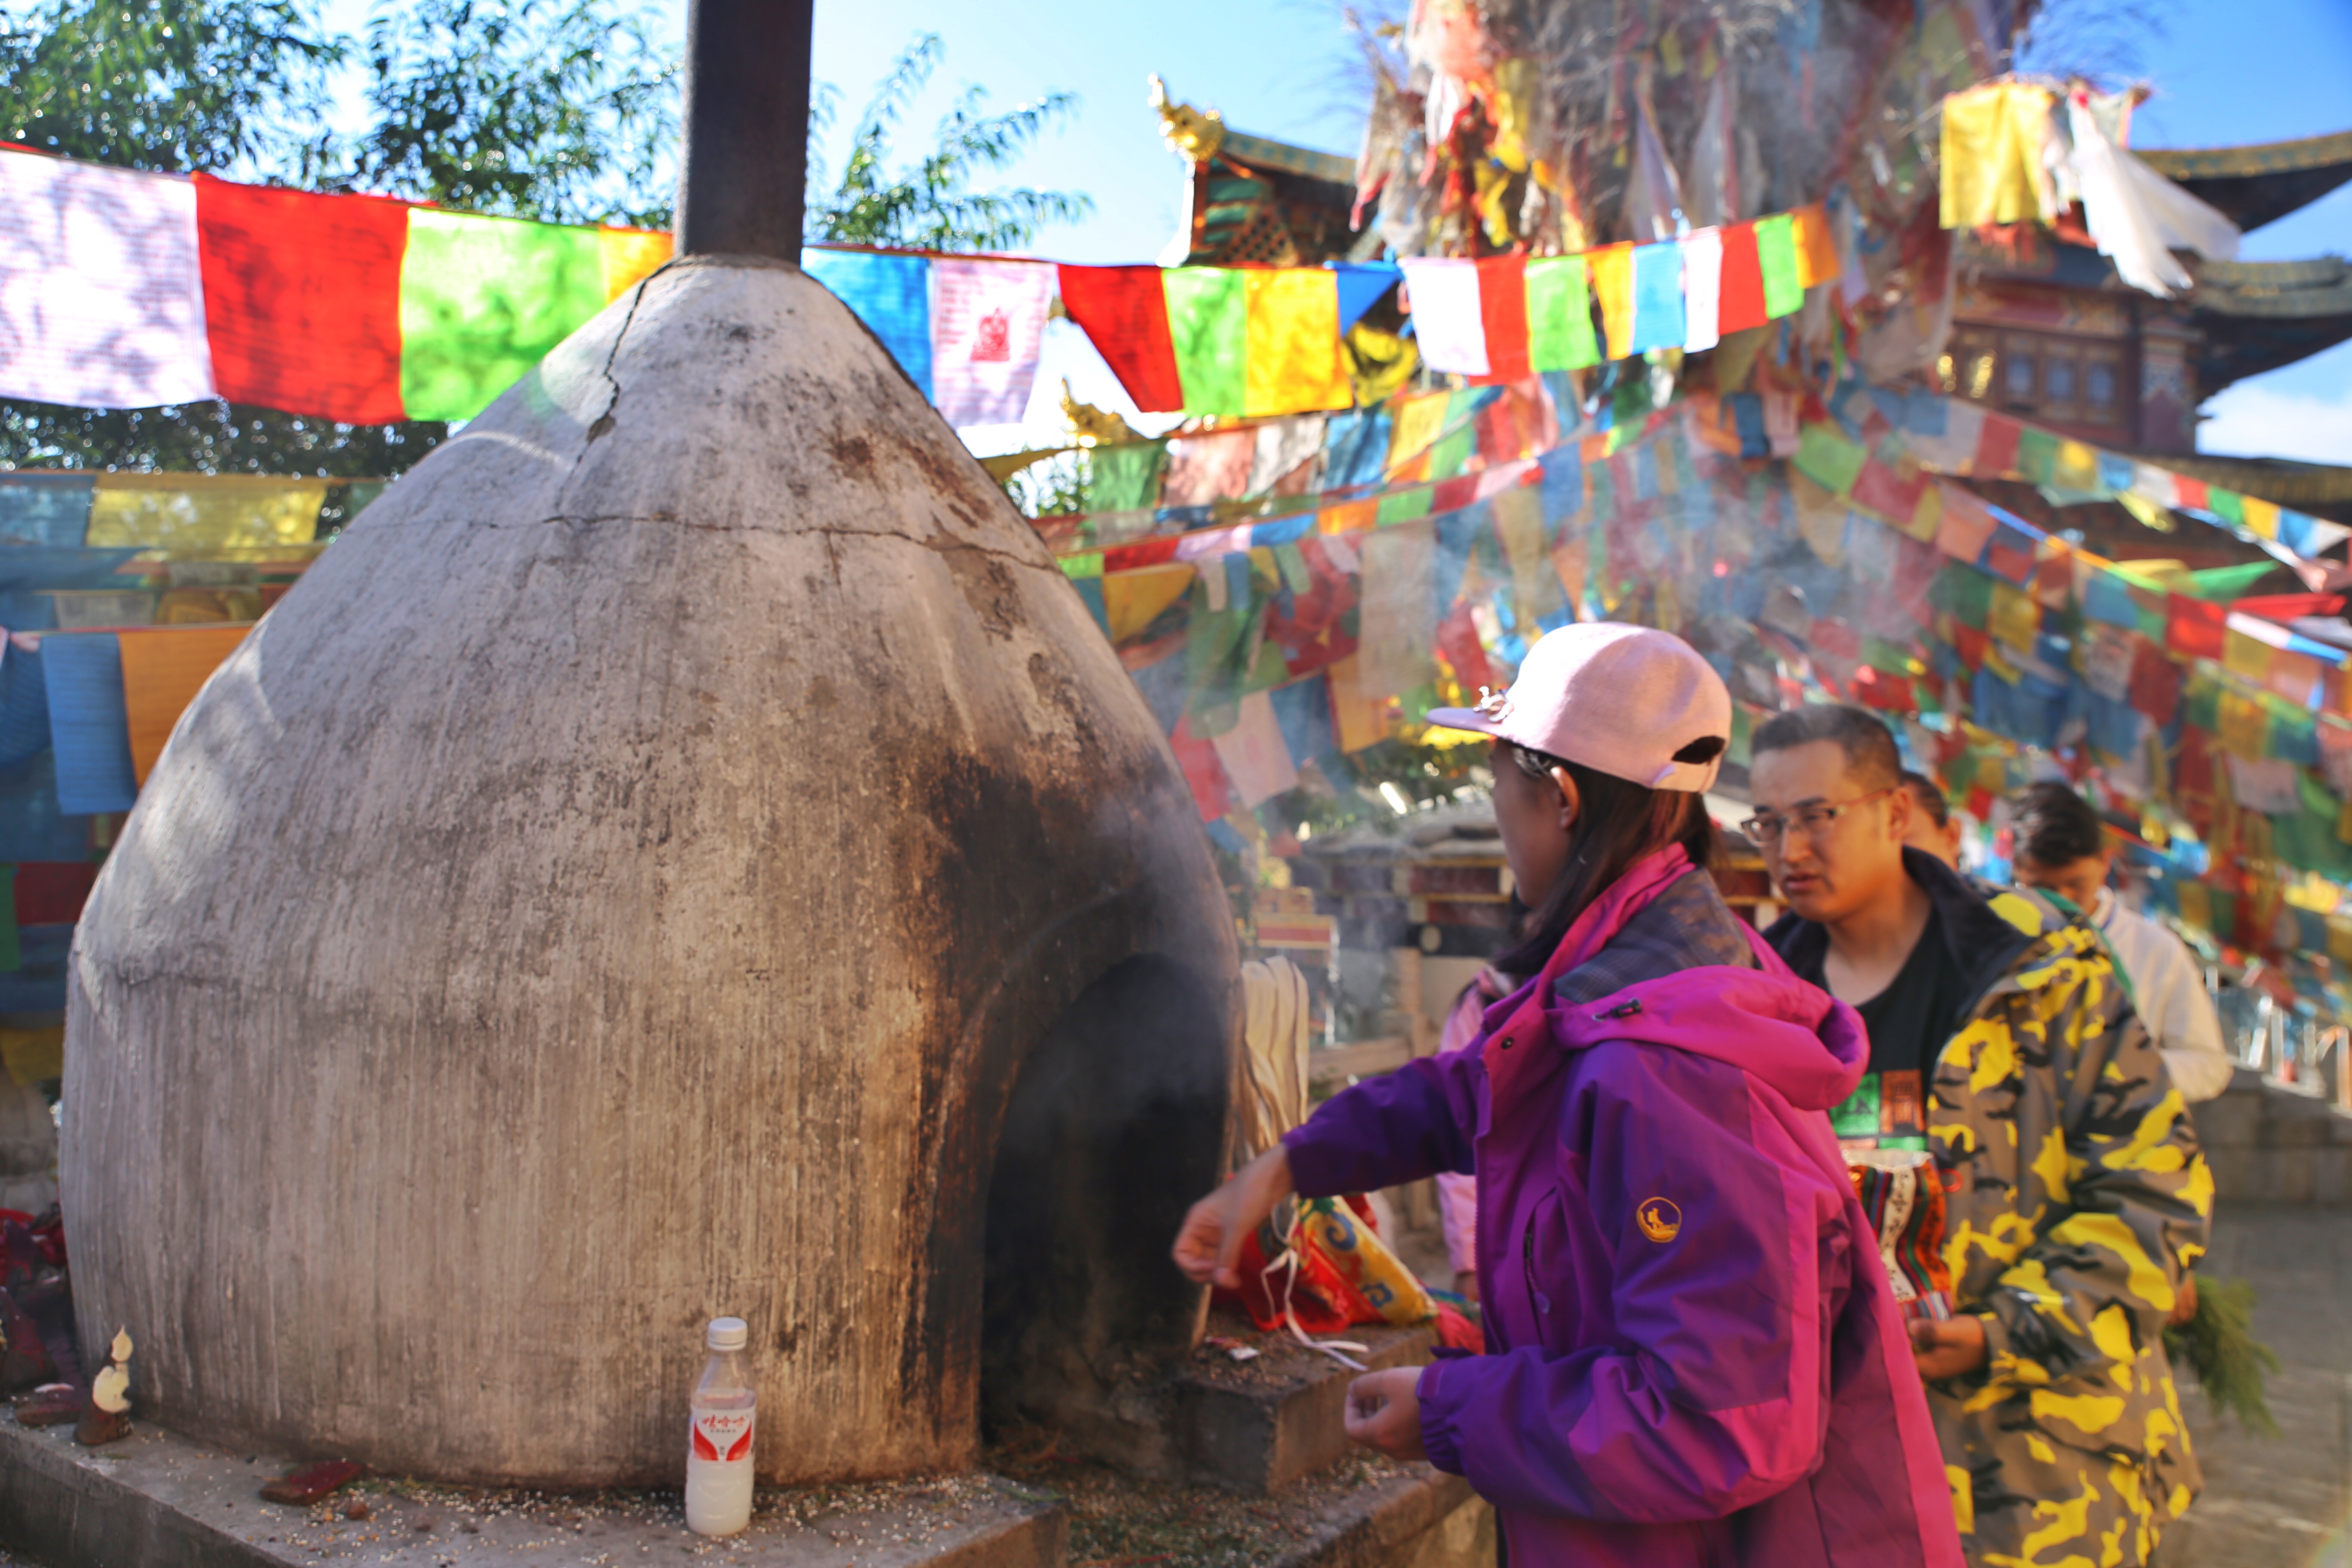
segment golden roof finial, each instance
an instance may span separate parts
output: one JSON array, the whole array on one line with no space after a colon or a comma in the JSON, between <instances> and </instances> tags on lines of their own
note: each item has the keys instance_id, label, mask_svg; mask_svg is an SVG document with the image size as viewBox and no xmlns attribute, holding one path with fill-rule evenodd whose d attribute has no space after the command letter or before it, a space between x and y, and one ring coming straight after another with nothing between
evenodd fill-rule
<instances>
[{"instance_id":1,"label":"golden roof finial","mask_svg":"<svg viewBox=\"0 0 2352 1568\"><path fill-rule=\"evenodd\" d=\"M1216 153L1223 142L1226 132L1219 113L1213 109L1204 111L1171 101L1163 79L1156 75L1150 76L1149 103L1160 112L1161 135L1169 147L1193 163L1205 162Z\"/></svg>"},{"instance_id":2,"label":"golden roof finial","mask_svg":"<svg viewBox=\"0 0 2352 1568\"><path fill-rule=\"evenodd\" d=\"M1070 382L1066 376L1062 382L1061 408L1072 437L1078 445L1087 447L1131 442L1142 439L1115 411L1104 410L1076 399Z\"/></svg>"}]
</instances>

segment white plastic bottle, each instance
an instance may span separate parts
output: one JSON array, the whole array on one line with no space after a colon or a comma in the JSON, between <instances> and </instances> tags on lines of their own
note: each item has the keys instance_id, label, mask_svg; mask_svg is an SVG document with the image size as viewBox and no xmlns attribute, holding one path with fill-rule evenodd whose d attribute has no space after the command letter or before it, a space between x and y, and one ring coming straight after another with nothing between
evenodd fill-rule
<instances>
[{"instance_id":1,"label":"white plastic bottle","mask_svg":"<svg viewBox=\"0 0 2352 1568\"><path fill-rule=\"evenodd\" d=\"M742 1352L749 1337L744 1321L731 1316L711 1320L705 1341L711 1355L693 1394L685 1495L686 1521L691 1531L709 1536L732 1536L747 1528L753 1505L756 1394L743 1366Z\"/></svg>"}]
</instances>

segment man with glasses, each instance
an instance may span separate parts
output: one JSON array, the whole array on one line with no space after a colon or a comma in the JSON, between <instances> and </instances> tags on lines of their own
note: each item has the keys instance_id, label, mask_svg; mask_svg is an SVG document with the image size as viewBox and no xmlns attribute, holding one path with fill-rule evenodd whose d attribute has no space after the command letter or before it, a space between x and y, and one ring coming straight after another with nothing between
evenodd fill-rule
<instances>
[{"instance_id":1,"label":"man with glasses","mask_svg":"<svg viewBox=\"0 0 2352 1568\"><path fill-rule=\"evenodd\" d=\"M2095 931L2072 912L2027 891L1987 894L1904 839L1918 803L1904 785L1893 735L1866 710L1817 704L1776 716L1755 731L1749 778L1756 813L1746 824L1791 910L1766 936L1796 972L1855 1007L1869 1028L1871 1067L1855 1096L1831 1115L1873 1215L1937 1422L1963 1544L1972 1564L2147 1563L2163 1527L2185 1510L2200 1484L2160 1339L2185 1268L2203 1250L2211 1188L2180 1100Z\"/></svg>"}]
</instances>

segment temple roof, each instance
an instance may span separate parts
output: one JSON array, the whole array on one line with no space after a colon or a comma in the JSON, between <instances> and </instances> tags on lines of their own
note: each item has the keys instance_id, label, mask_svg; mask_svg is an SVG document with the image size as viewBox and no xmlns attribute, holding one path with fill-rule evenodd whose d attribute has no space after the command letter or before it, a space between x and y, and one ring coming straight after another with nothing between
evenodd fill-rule
<instances>
[{"instance_id":1,"label":"temple roof","mask_svg":"<svg viewBox=\"0 0 2352 1568\"><path fill-rule=\"evenodd\" d=\"M2352 337L2352 264L2340 258L2324 257L2310 260L2277 262L2204 262L2196 267L2198 283L2190 302L2205 340L2196 356L2200 391L2207 396L2236 381L2294 363Z\"/></svg>"},{"instance_id":2,"label":"temple roof","mask_svg":"<svg viewBox=\"0 0 2352 1568\"><path fill-rule=\"evenodd\" d=\"M2301 208L2352 179L2352 130L2337 133L2284 142L2209 149L2131 149L2137 157L2231 218L2242 229L2253 229Z\"/></svg>"}]
</instances>

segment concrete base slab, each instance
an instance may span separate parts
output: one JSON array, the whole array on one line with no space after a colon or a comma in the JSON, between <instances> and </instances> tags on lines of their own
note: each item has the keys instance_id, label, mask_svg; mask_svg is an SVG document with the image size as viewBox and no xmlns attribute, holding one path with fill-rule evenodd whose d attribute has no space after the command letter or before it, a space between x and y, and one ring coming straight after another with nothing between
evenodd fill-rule
<instances>
[{"instance_id":1,"label":"concrete base slab","mask_svg":"<svg viewBox=\"0 0 2352 1568\"><path fill-rule=\"evenodd\" d=\"M121 1443L91 1451L73 1444L70 1427L27 1429L0 1416L0 1547L57 1568L273 1568L340 1562L436 1568L502 1563L712 1562L758 1568L1063 1568L1067 1517L1053 1494L988 1476L761 1492L750 1531L721 1542L690 1534L677 1494L635 1493L574 1498L362 1480L307 1509L261 1502L258 1487L289 1467L279 1459L225 1453L146 1426ZM365 1504L367 1518L343 1517L352 1503Z\"/></svg>"},{"instance_id":2,"label":"concrete base slab","mask_svg":"<svg viewBox=\"0 0 2352 1568\"><path fill-rule=\"evenodd\" d=\"M1212 1314L1208 1332L1258 1352L1251 1359L1236 1363L1226 1351L1205 1343L1176 1369L1171 1379L1171 1420L1191 1479L1263 1497L1337 1462L1352 1450L1342 1426L1347 1388L1359 1373L1282 1333L1258 1333L1240 1313L1218 1311ZM1357 1327L1335 1337L1368 1347L1366 1353L1350 1355L1370 1370L1425 1364L1435 1339L1427 1328Z\"/></svg>"}]
</instances>

